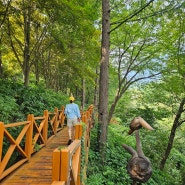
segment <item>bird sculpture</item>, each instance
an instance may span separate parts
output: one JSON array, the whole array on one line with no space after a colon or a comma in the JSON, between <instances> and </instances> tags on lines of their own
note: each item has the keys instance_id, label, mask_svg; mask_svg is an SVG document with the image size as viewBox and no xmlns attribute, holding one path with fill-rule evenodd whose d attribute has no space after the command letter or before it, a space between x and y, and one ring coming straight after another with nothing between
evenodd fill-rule
<instances>
[{"instance_id":1,"label":"bird sculpture","mask_svg":"<svg viewBox=\"0 0 185 185\"><path fill-rule=\"evenodd\" d=\"M131 121L130 125L130 129L128 133L130 135L136 130L137 130L143 127L149 130L155 130L141 117L136 117Z\"/></svg>"},{"instance_id":2,"label":"bird sculpture","mask_svg":"<svg viewBox=\"0 0 185 185\"><path fill-rule=\"evenodd\" d=\"M129 134L131 134L134 132L135 132L136 142L136 146L137 150L135 150L131 147L125 144L122 145L125 150L129 152L132 156L127 165L127 171L133 181L132 185L137 185L137 183L143 183L148 181L152 174L151 162L150 161L144 154L142 150L139 133L139 129L142 127L146 128L150 130L154 130L153 129L143 118L139 117L137 117L132 120L130 124L130 129Z\"/></svg>"}]
</instances>

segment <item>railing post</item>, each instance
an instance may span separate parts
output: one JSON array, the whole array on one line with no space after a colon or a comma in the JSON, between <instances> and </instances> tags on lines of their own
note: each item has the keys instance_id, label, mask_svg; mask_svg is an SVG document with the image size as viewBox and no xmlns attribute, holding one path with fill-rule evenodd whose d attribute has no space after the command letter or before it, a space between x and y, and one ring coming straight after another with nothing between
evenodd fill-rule
<instances>
[{"instance_id":1,"label":"railing post","mask_svg":"<svg viewBox=\"0 0 185 185\"><path fill-rule=\"evenodd\" d=\"M54 131L55 136L56 135L59 122L58 117L58 108L55 108L54 111L56 114L55 115L55 119L53 124L55 125L53 125Z\"/></svg>"},{"instance_id":2,"label":"railing post","mask_svg":"<svg viewBox=\"0 0 185 185\"><path fill-rule=\"evenodd\" d=\"M58 148L53 151L52 166L52 182L55 181L65 181L67 185L69 184L70 166L70 151L66 148L65 148L61 150L58 149Z\"/></svg>"},{"instance_id":3,"label":"railing post","mask_svg":"<svg viewBox=\"0 0 185 185\"><path fill-rule=\"evenodd\" d=\"M80 139L82 136L82 124L76 124L75 127L75 139Z\"/></svg>"},{"instance_id":4,"label":"railing post","mask_svg":"<svg viewBox=\"0 0 185 185\"><path fill-rule=\"evenodd\" d=\"M91 106L87 109L89 110L91 115L92 115L93 109L93 105L89 105Z\"/></svg>"},{"instance_id":5,"label":"railing post","mask_svg":"<svg viewBox=\"0 0 185 185\"><path fill-rule=\"evenodd\" d=\"M70 184L69 183L70 178L69 180L70 172L70 151L66 148L64 149L62 149L61 152L61 163L60 168L61 166L60 173L60 181L64 181L67 182L66 185Z\"/></svg>"},{"instance_id":6,"label":"railing post","mask_svg":"<svg viewBox=\"0 0 185 185\"><path fill-rule=\"evenodd\" d=\"M4 130L4 123L2 122L0 122L0 163L1 163L2 154L3 146ZM2 165L0 165L0 166L1 166Z\"/></svg>"},{"instance_id":7,"label":"railing post","mask_svg":"<svg viewBox=\"0 0 185 185\"><path fill-rule=\"evenodd\" d=\"M63 105L61 111L62 109L61 122L62 127L64 127L65 116L64 111L65 111L65 107Z\"/></svg>"},{"instance_id":8,"label":"railing post","mask_svg":"<svg viewBox=\"0 0 185 185\"><path fill-rule=\"evenodd\" d=\"M47 136L48 138L48 120L49 114L48 110L45 110L44 112L45 122L43 128L43 138L46 145L47 142L47 138L48 140Z\"/></svg>"},{"instance_id":9,"label":"railing post","mask_svg":"<svg viewBox=\"0 0 185 185\"><path fill-rule=\"evenodd\" d=\"M26 155L27 153L28 159L29 160L33 151L32 150L32 144L33 130L33 121L34 117L33 114L29 114L27 118L28 121L30 121L29 125L30 123L30 125L26 134L25 150Z\"/></svg>"},{"instance_id":10,"label":"railing post","mask_svg":"<svg viewBox=\"0 0 185 185\"><path fill-rule=\"evenodd\" d=\"M52 164L52 182L55 181L59 181L60 179L60 166L61 162L60 159L61 161L61 156L60 156L61 154L59 149L58 148L53 151Z\"/></svg>"},{"instance_id":11,"label":"railing post","mask_svg":"<svg viewBox=\"0 0 185 185\"><path fill-rule=\"evenodd\" d=\"M83 114L82 117L82 123L83 121L86 125L87 123L87 118L86 114Z\"/></svg>"},{"instance_id":12,"label":"railing post","mask_svg":"<svg viewBox=\"0 0 185 185\"><path fill-rule=\"evenodd\" d=\"M90 117L90 111L88 109L86 112L87 119L91 118Z\"/></svg>"}]
</instances>

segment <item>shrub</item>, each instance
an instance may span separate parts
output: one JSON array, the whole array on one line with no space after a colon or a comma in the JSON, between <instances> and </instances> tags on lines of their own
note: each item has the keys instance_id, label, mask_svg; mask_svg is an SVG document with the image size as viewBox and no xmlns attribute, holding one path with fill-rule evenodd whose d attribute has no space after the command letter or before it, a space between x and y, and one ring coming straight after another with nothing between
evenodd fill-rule
<instances>
[{"instance_id":1,"label":"shrub","mask_svg":"<svg viewBox=\"0 0 185 185\"><path fill-rule=\"evenodd\" d=\"M55 107L59 108L60 110L61 106L64 106L68 102L68 98L60 92L55 92L51 90L45 89L45 88L41 86L37 86L31 85L33 86L26 87L22 84L18 82L9 80L8 79L4 80L0 79L0 87L1 85L0 92L0 121L7 123L17 122L20 121L24 121L27 119L27 115L30 114L34 114L34 116L39 116L43 115L43 111L46 110L53 112Z\"/></svg>"}]
</instances>

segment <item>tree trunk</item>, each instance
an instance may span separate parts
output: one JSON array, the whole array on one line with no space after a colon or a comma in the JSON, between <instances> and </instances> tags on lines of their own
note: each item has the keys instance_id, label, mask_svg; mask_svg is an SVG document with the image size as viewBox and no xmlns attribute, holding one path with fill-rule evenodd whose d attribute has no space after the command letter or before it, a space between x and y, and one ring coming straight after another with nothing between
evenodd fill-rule
<instances>
[{"instance_id":1,"label":"tree trunk","mask_svg":"<svg viewBox=\"0 0 185 185\"><path fill-rule=\"evenodd\" d=\"M114 99L114 101L111 106L109 112L109 117L108 122L110 122L114 112L116 106L118 101L119 101L120 97L120 96L117 95Z\"/></svg>"},{"instance_id":2,"label":"tree trunk","mask_svg":"<svg viewBox=\"0 0 185 185\"><path fill-rule=\"evenodd\" d=\"M101 163L104 163L105 159L106 151L107 131L108 119L108 86L109 58L109 51L110 31L110 13L109 0L102 0L102 37L101 54L100 73L100 80L99 99L99 122L100 126L99 143L99 149L101 157Z\"/></svg>"},{"instance_id":3,"label":"tree trunk","mask_svg":"<svg viewBox=\"0 0 185 185\"><path fill-rule=\"evenodd\" d=\"M3 77L3 70L2 57L2 53L0 49L0 78ZM0 40L0 47L1 45L1 38Z\"/></svg>"},{"instance_id":4,"label":"tree trunk","mask_svg":"<svg viewBox=\"0 0 185 185\"><path fill-rule=\"evenodd\" d=\"M180 125L181 114L184 112L184 107L183 109L185 102L185 98L183 99L182 99L181 103L180 103L178 111L174 120L174 121L171 131L169 139L167 148L166 149L165 154L164 154L160 164L160 170L163 170L165 165L166 161L167 160L173 145L174 137L175 139L176 130Z\"/></svg>"},{"instance_id":5,"label":"tree trunk","mask_svg":"<svg viewBox=\"0 0 185 185\"><path fill-rule=\"evenodd\" d=\"M98 86L99 88L98 84L99 80L98 76L99 76L98 70L98 66L96 69L96 74L97 76L95 80L95 84L94 95L94 103L93 103L95 107L96 111L98 107L98 92L99 92L98 88L99 90Z\"/></svg>"},{"instance_id":6,"label":"tree trunk","mask_svg":"<svg viewBox=\"0 0 185 185\"><path fill-rule=\"evenodd\" d=\"M82 105L82 110L84 110L85 104L85 79L82 79L82 100L81 107Z\"/></svg>"},{"instance_id":7,"label":"tree trunk","mask_svg":"<svg viewBox=\"0 0 185 185\"><path fill-rule=\"evenodd\" d=\"M26 0L26 4L23 0L23 3L25 3L23 9L24 7L24 42L25 42L24 46L24 50L23 53L24 51L23 71L23 75L24 85L27 86L29 85L29 81L30 65L30 32L31 26L30 28L31 11L31 4L30 0L28 0L27 2Z\"/></svg>"},{"instance_id":8,"label":"tree trunk","mask_svg":"<svg viewBox=\"0 0 185 185\"><path fill-rule=\"evenodd\" d=\"M38 62L35 61L34 63L35 69L35 80L36 80L35 84L38 85L39 83L39 67Z\"/></svg>"}]
</instances>

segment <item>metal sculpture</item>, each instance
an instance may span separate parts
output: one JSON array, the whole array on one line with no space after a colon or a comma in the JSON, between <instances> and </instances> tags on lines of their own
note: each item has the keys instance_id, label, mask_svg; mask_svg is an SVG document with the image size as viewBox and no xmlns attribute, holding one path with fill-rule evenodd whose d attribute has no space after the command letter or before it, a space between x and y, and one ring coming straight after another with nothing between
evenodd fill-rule
<instances>
[{"instance_id":1,"label":"metal sculpture","mask_svg":"<svg viewBox=\"0 0 185 185\"><path fill-rule=\"evenodd\" d=\"M123 144L123 148L127 151L132 155L132 157L129 161L127 165L127 171L133 181L132 185L136 185L138 183L136 182L143 183L147 181L148 181L152 174L151 162L150 161L144 154L142 150L139 134L139 132L138 130L142 127L146 128L150 130L154 130L153 129L144 119L140 117L137 117L133 119L130 124L130 130L128 134L132 134L135 130L136 141L136 145L137 151L135 151L132 147L128 146L125 144Z\"/></svg>"}]
</instances>

